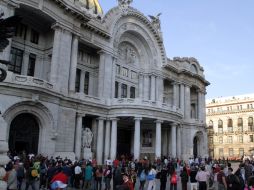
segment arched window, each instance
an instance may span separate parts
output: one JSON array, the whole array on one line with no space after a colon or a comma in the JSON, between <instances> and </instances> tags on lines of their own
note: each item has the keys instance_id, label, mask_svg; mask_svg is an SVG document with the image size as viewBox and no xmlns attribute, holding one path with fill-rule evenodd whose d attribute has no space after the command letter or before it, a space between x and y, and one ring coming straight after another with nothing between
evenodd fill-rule
<instances>
[{"instance_id":1,"label":"arched window","mask_svg":"<svg viewBox=\"0 0 254 190\"><path fill-rule=\"evenodd\" d=\"M238 131L242 132L243 130L243 119L242 118L238 118Z\"/></svg>"},{"instance_id":2,"label":"arched window","mask_svg":"<svg viewBox=\"0 0 254 190\"><path fill-rule=\"evenodd\" d=\"M223 121L220 119L218 122L218 133L223 133Z\"/></svg>"},{"instance_id":3,"label":"arched window","mask_svg":"<svg viewBox=\"0 0 254 190\"><path fill-rule=\"evenodd\" d=\"M249 117L248 120L248 126L250 131L253 131L254 130L253 127L253 117Z\"/></svg>"},{"instance_id":4,"label":"arched window","mask_svg":"<svg viewBox=\"0 0 254 190\"><path fill-rule=\"evenodd\" d=\"M228 131L229 132L233 132L233 123L232 119L228 119L228 125L227 123Z\"/></svg>"}]
</instances>

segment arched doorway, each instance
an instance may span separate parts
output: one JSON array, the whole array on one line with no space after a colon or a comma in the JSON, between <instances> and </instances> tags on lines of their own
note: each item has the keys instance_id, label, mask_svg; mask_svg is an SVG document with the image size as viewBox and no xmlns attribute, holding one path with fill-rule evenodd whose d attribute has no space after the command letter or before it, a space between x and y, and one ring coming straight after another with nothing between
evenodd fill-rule
<instances>
[{"instance_id":1,"label":"arched doorway","mask_svg":"<svg viewBox=\"0 0 254 190\"><path fill-rule=\"evenodd\" d=\"M13 152L15 151L18 153L23 152L21 151L26 151L26 153L32 153L37 154L38 150L39 132L39 125L37 120L35 116L29 113L22 113L14 118L12 122L11 122L9 134L9 150Z\"/></svg>"},{"instance_id":2,"label":"arched doorway","mask_svg":"<svg viewBox=\"0 0 254 190\"><path fill-rule=\"evenodd\" d=\"M202 154L205 154L203 148L204 142L205 144L204 139L204 137L202 132L200 131L196 133L193 139L193 154L194 158L201 156L201 157L205 156Z\"/></svg>"}]
</instances>

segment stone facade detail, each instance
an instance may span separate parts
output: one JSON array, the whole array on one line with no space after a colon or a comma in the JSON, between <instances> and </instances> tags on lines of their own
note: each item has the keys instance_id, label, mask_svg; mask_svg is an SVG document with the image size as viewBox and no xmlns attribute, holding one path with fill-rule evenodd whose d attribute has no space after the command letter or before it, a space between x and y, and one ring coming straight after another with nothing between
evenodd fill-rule
<instances>
[{"instance_id":1,"label":"stone facade detail","mask_svg":"<svg viewBox=\"0 0 254 190\"><path fill-rule=\"evenodd\" d=\"M0 1L1 8L10 15L18 14L24 17L9 45L1 56L12 62L8 67L7 77L0 85L0 110L7 125L5 140L13 145L8 148L49 155L66 155L79 158L83 157L84 153L82 146L82 130L89 128L94 135L91 146L92 154L101 165L107 157L113 159L124 153L133 154L135 159L147 156L152 159L166 155L187 159L193 156L207 156L207 147L202 143L206 141L205 116L205 98L207 82L204 76L203 69L195 58L179 58L167 59L158 20L151 21L139 11L130 6L131 0L119 0L119 5L113 8L104 15L94 13L96 5L83 7L84 1L61 0L55 1L44 1L8 0ZM18 134L20 120L25 119L33 121L28 127L35 127L39 131L37 139L30 140L25 138L20 139L21 145L17 145L16 141L10 139L10 131Z\"/></svg>"}]
</instances>

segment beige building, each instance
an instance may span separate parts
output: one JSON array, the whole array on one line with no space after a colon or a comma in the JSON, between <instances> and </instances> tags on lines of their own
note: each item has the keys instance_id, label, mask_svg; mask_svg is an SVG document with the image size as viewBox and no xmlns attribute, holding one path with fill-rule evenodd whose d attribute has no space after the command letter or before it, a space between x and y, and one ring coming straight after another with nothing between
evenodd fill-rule
<instances>
[{"instance_id":1,"label":"beige building","mask_svg":"<svg viewBox=\"0 0 254 190\"><path fill-rule=\"evenodd\" d=\"M208 128L208 141L209 153L211 157L218 158L223 158L235 159L240 158L244 155L254 155L254 138L253 140L254 132L253 120L254 112L254 94L247 94L244 95L228 97L212 99L206 101L206 113L207 115L206 120Z\"/></svg>"}]
</instances>

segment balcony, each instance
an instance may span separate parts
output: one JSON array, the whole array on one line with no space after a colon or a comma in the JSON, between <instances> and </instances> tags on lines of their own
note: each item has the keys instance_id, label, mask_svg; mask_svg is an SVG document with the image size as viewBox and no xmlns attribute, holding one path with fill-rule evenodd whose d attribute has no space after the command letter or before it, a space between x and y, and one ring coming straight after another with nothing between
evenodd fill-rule
<instances>
[{"instance_id":1,"label":"balcony","mask_svg":"<svg viewBox=\"0 0 254 190\"><path fill-rule=\"evenodd\" d=\"M31 76L19 75L13 73L8 71L7 73L7 77L5 81L3 82L7 83L11 83L14 84L27 86L34 87L38 87L43 88L49 90L53 90L53 85L47 81L42 79L36 78Z\"/></svg>"}]
</instances>

